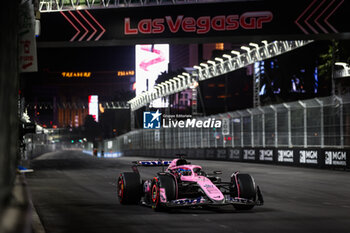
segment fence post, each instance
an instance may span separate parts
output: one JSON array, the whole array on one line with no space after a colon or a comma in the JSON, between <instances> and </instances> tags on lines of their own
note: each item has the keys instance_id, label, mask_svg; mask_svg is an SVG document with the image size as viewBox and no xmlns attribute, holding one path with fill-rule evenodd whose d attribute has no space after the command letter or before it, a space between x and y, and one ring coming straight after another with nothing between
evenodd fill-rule
<instances>
[{"instance_id":1,"label":"fence post","mask_svg":"<svg viewBox=\"0 0 350 233\"><path fill-rule=\"evenodd\" d=\"M278 126L277 122L278 124L277 119L277 109L274 107L276 106L270 105L270 108L273 109L274 113L275 121L274 120L275 135L275 139L274 137L275 141L275 146L277 149L278 145L278 133L277 124Z\"/></svg>"},{"instance_id":2,"label":"fence post","mask_svg":"<svg viewBox=\"0 0 350 233\"><path fill-rule=\"evenodd\" d=\"M231 117L230 119L232 127L231 140L231 144L233 148L234 146L234 122Z\"/></svg>"},{"instance_id":3,"label":"fence post","mask_svg":"<svg viewBox=\"0 0 350 233\"><path fill-rule=\"evenodd\" d=\"M291 147L292 147L291 134L291 113L290 106L288 104L284 103L283 104L283 105L286 109L287 107L288 113L287 117L288 123L288 146Z\"/></svg>"},{"instance_id":4,"label":"fence post","mask_svg":"<svg viewBox=\"0 0 350 233\"><path fill-rule=\"evenodd\" d=\"M324 148L324 108L323 101L322 101L317 98L314 99L317 101L320 106L320 123L321 127L320 128L321 144L321 148Z\"/></svg>"},{"instance_id":5,"label":"fence post","mask_svg":"<svg viewBox=\"0 0 350 233\"><path fill-rule=\"evenodd\" d=\"M211 130L207 129L207 137L208 135L207 140L207 148L210 148L210 131Z\"/></svg>"},{"instance_id":6,"label":"fence post","mask_svg":"<svg viewBox=\"0 0 350 233\"><path fill-rule=\"evenodd\" d=\"M260 107L258 107L259 110L262 114L262 146L265 147L266 140L265 137L265 114L264 110Z\"/></svg>"},{"instance_id":7,"label":"fence post","mask_svg":"<svg viewBox=\"0 0 350 233\"><path fill-rule=\"evenodd\" d=\"M181 138L180 133L180 128L177 128L178 138L178 149L182 148L181 147L180 138Z\"/></svg>"},{"instance_id":8,"label":"fence post","mask_svg":"<svg viewBox=\"0 0 350 233\"><path fill-rule=\"evenodd\" d=\"M298 103L302 106L303 110L303 119L304 135L304 147L306 148L308 147L307 136L307 111L306 104L299 100Z\"/></svg>"},{"instance_id":9,"label":"fence post","mask_svg":"<svg viewBox=\"0 0 350 233\"><path fill-rule=\"evenodd\" d=\"M338 97L340 96L335 96L335 97L339 102L340 111L339 115L341 116L339 116L340 120L339 118L340 124L339 124L340 126L340 145L343 149L344 145L344 139L343 118L343 102L342 98Z\"/></svg>"},{"instance_id":10,"label":"fence post","mask_svg":"<svg viewBox=\"0 0 350 233\"><path fill-rule=\"evenodd\" d=\"M240 111L236 112L240 115L240 127L241 133L240 131L241 135L241 146L243 149L244 145L243 136L244 136L243 129L244 128L243 125L243 116L241 112Z\"/></svg>"},{"instance_id":11,"label":"fence post","mask_svg":"<svg viewBox=\"0 0 350 233\"><path fill-rule=\"evenodd\" d=\"M244 147L244 130L243 132L244 128L243 122L244 124L243 120L243 116L241 116L241 147Z\"/></svg>"},{"instance_id":12,"label":"fence post","mask_svg":"<svg viewBox=\"0 0 350 233\"><path fill-rule=\"evenodd\" d=\"M251 110L249 109L247 109L247 111L250 115L251 125L251 147L254 147L254 118Z\"/></svg>"}]
</instances>

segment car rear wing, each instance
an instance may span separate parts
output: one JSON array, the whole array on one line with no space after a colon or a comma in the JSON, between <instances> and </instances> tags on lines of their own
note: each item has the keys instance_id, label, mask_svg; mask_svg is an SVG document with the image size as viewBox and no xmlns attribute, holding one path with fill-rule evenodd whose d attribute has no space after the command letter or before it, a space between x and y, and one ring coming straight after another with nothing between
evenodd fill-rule
<instances>
[{"instance_id":1,"label":"car rear wing","mask_svg":"<svg viewBox=\"0 0 350 233\"><path fill-rule=\"evenodd\" d=\"M137 166L166 166L171 165L169 164L173 161L157 160L140 160L138 161L133 161L132 163Z\"/></svg>"},{"instance_id":2,"label":"car rear wing","mask_svg":"<svg viewBox=\"0 0 350 233\"><path fill-rule=\"evenodd\" d=\"M134 172L138 174L139 174L139 172L137 168L139 166L154 167L162 167L162 171L164 172L164 168L165 166L169 166L172 161L158 160L140 160L138 161L134 161L131 163L135 164L131 167L133 171Z\"/></svg>"}]
</instances>

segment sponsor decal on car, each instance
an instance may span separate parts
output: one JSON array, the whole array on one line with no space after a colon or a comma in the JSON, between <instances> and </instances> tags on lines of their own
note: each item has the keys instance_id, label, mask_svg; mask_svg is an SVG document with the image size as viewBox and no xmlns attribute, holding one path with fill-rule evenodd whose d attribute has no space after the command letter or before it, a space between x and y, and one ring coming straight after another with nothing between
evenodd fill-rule
<instances>
[{"instance_id":1,"label":"sponsor decal on car","mask_svg":"<svg viewBox=\"0 0 350 233\"><path fill-rule=\"evenodd\" d=\"M182 205L188 205L195 204L204 203L205 201L206 200L202 197L197 197L199 198L190 199L192 198L187 198L175 200L171 201L171 204Z\"/></svg>"},{"instance_id":2,"label":"sponsor decal on car","mask_svg":"<svg viewBox=\"0 0 350 233\"><path fill-rule=\"evenodd\" d=\"M254 202L255 201L243 198L239 198L229 197L227 200L234 203L249 204L253 204Z\"/></svg>"},{"instance_id":3,"label":"sponsor decal on car","mask_svg":"<svg viewBox=\"0 0 350 233\"><path fill-rule=\"evenodd\" d=\"M160 188L160 202L162 203L166 203L167 201L166 192L164 188Z\"/></svg>"},{"instance_id":4,"label":"sponsor decal on car","mask_svg":"<svg viewBox=\"0 0 350 233\"><path fill-rule=\"evenodd\" d=\"M156 160L158 161L138 161L137 164L140 165L144 166L161 165L170 165L171 161L160 161Z\"/></svg>"},{"instance_id":5,"label":"sponsor decal on car","mask_svg":"<svg viewBox=\"0 0 350 233\"><path fill-rule=\"evenodd\" d=\"M328 165L332 165L345 166L347 165L346 161L347 157L346 158L347 154L346 151L325 151L325 164Z\"/></svg>"},{"instance_id":6,"label":"sponsor decal on car","mask_svg":"<svg viewBox=\"0 0 350 233\"><path fill-rule=\"evenodd\" d=\"M278 162L284 162L293 163L294 161L294 155L293 150L278 150Z\"/></svg>"},{"instance_id":7,"label":"sponsor decal on car","mask_svg":"<svg viewBox=\"0 0 350 233\"><path fill-rule=\"evenodd\" d=\"M300 162L300 163L307 164L317 164L318 162L318 151L314 150L301 150L300 152L299 150Z\"/></svg>"}]
</instances>

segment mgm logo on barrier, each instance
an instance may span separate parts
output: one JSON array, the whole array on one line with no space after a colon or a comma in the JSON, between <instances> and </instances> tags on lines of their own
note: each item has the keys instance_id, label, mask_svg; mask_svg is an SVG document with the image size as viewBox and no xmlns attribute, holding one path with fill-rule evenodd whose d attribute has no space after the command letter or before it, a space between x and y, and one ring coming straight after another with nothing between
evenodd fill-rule
<instances>
[{"instance_id":1,"label":"mgm logo on barrier","mask_svg":"<svg viewBox=\"0 0 350 233\"><path fill-rule=\"evenodd\" d=\"M260 150L259 151L259 160L262 161L273 161L273 150L269 149L262 149Z\"/></svg>"},{"instance_id":2,"label":"mgm logo on barrier","mask_svg":"<svg viewBox=\"0 0 350 233\"><path fill-rule=\"evenodd\" d=\"M341 166L345 166L347 165L346 161L347 157L346 159L347 154L346 151L325 151L325 165L332 165Z\"/></svg>"},{"instance_id":3,"label":"mgm logo on barrier","mask_svg":"<svg viewBox=\"0 0 350 233\"><path fill-rule=\"evenodd\" d=\"M299 153L300 158L299 161L302 164L317 164L318 162L318 154L317 150L300 150Z\"/></svg>"},{"instance_id":4,"label":"mgm logo on barrier","mask_svg":"<svg viewBox=\"0 0 350 233\"><path fill-rule=\"evenodd\" d=\"M282 162L293 163L294 161L294 155L293 150L278 150L278 162Z\"/></svg>"}]
</instances>

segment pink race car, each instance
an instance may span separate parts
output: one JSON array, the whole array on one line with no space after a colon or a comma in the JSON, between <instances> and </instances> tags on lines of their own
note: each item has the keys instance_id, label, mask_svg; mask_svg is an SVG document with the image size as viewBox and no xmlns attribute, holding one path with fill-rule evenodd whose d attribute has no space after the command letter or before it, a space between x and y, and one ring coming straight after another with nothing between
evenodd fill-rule
<instances>
[{"instance_id":1,"label":"pink race car","mask_svg":"<svg viewBox=\"0 0 350 233\"><path fill-rule=\"evenodd\" d=\"M222 182L220 177L214 176L222 173L214 170L213 174L206 174L199 165L191 165L184 157L170 161L164 161L160 160L152 161L134 161L135 165L132 166L133 172L122 172L118 178L117 193L121 204L140 203L151 207L156 210L175 207L219 206L228 205L232 205L239 210L248 210L257 205L263 205L263 198L259 186L256 186L253 177L248 174L242 174L238 172L232 173L230 182ZM137 166L163 166L163 172L158 172L156 176L149 180L141 180ZM164 172L165 165L169 165L168 166Z\"/></svg>"}]
</instances>

